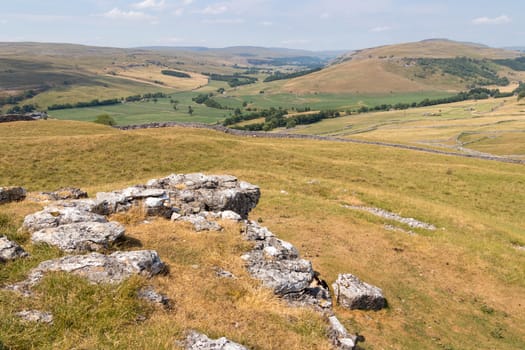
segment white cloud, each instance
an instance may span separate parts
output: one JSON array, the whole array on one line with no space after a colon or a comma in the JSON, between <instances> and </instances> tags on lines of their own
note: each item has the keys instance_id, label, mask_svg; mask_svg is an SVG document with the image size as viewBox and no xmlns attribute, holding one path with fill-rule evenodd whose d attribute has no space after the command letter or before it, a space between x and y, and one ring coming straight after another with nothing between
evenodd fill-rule
<instances>
[{"instance_id":1,"label":"white cloud","mask_svg":"<svg viewBox=\"0 0 525 350\"><path fill-rule=\"evenodd\" d=\"M380 26L372 28L371 27L370 32L372 32L376 33L388 31L392 30L392 28L388 26Z\"/></svg>"},{"instance_id":2,"label":"white cloud","mask_svg":"<svg viewBox=\"0 0 525 350\"><path fill-rule=\"evenodd\" d=\"M203 9L202 12L203 14L216 15L225 13L228 10L228 6L224 5L226 4L213 4L215 5L210 5Z\"/></svg>"},{"instance_id":3,"label":"white cloud","mask_svg":"<svg viewBox=\"0 0 525 350\"><path fill-rule=\"evenodd\" d=\"M142 12L134 11L123 11L118 8L113 8L113 9L103 14L102 15L102 16L110 19L125 20L137 20L141 21L146 20L153 20L156 18L152 16Z\"/></svg>"},{"instance_id":4,"label":"white cloud","mask_svg":"<svg viewBox=\"0 0 525 350\"><path fill-rule=\"evenodd\" d=\"M4 19L2 19L1 21L0 19L0 24L4 25L8 23L8 21Z\"/></svg>"},{"instance_id":5,"label":"white cloud","mask_svg":"<svg viewBox=\"0 0 525 350\"><path fill-rule=\"evenodd\" d=\"M268 27L273 26L273 22L269 21L263 21L259 23L262 25Z\"/></svg>"},{"instance_id":6,"label":"white cloud","mask_svg":"<svg viewBox=\"0 0 525 350\"><path fill-rule=\"evenodd\" d=\"M185 5L188 5L194 2L192 1L194 0L184 0L181 2Z\"/></svg>"},{"instance_id":7,"label":"white cloud","mask_svg":"<svg viewBox=\"0 0 525 350\"><path fill-rule=\"evenodd\" d=\"M331 17L330 13L326 12L325 12L321 14L320 17L322 19L329 19Z\"/></svg>"},{"instance_id":8,"label":"white cloud","mask_svg":"<svg viewBox=\"0 0 525 350\"><path fill-rule=\"evenodd\" d=\"M481 17L473 19L471 23L479 25L488 24L504 24L509 23L513 20L508 16L504 14L503 15L496 17L491 18L489 17Z\"/></svg>"},{"instance_id":9,"label":"white cloud","mask_svg":"<svg viewBox=\"0 0 525 350\"><path fill-rule=\"evenodd\" d=\"M180 8L176 9L174 12L173 10L173 15L178 16L182 16L184 13L184 8Z\"/></svg>"},{"instance_id":10,"label":"white cloud","mask_svg":"<svg viewBox=\"0 0 525 350\"><path fill-rule=\"evenodd\" d=\"M165 5L165 0L157 0L159 1L153 0L144 0L144 1L137 3L133 4L132 7L138 9L160 9L164 7Z\"/></svg>"}]
</instances>

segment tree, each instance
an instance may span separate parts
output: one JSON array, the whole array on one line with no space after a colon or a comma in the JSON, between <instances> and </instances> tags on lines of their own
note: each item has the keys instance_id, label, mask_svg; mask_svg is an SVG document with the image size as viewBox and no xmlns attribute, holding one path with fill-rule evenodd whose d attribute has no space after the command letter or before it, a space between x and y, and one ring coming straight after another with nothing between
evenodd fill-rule
<instances>
[{"instance_id":1,"label":"tree","mask_svg":"<svg viewBox=\"0 0 525 350\"><path fill-rule=\"evenodd\" d=\"M188 113L191 115L189 116L193 115L194 110L193 109L191 106L188 106Z\"/></svg>"},{"instance_id":2,"label":"tree","mask_svg":"<svg viewBox=\"0 0 525 350\"><path fill-rule=\"evenodd\" d=\"M525 98L525 90L523 91L521 91L518 95L518 101L519 101L524 98Z\"/></svg>"},{"instance_id":3,"label":"tree","mask_svg":"<svg viewBox=\"0 0 525 350\"><path fill-rule=\"evenodd\" d=\"M106 114L100 114L102 115L98 115L94 121L96 123L102 124L105 125L112 126L116 125L116 122L110 115Z\"/></svg>"},{"instance_id":4,"label":"tree","mask_svg":"<svg viewBox=\"0 0 525 350\"><path fill-rule=\"evenodd\" d=\"M171 102L173 105L173 109L176 110L177 110L177 106L179 103L179 101L177 100L173 100L172 98Z\"/></svg>"}]
</instances>

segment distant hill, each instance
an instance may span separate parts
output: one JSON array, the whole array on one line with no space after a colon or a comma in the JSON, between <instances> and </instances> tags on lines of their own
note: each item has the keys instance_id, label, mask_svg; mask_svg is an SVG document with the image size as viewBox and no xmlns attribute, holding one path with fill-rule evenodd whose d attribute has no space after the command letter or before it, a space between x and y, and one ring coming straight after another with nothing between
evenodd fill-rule
<instances>
[{"instance_id":1,"label":"distant hill","mask_svg":"<svg viewBox=\"0 0 525 350\"><path fill-rule=\"evenodd\" d=\"M301 93L321 92L330 93L378 93L426 91L433 90L456 91L475 85L506 85L506 80L522 80L525 76L520 72L511 72L491 60L500 59L514 59L520 56L520 52L491 48L485 45L458 42L442 39L432 39L418 42L378 47L357 51L340 56L335 63L319 72L291 80L282 87L282 91Z\"/></svg>"}]
</instances>

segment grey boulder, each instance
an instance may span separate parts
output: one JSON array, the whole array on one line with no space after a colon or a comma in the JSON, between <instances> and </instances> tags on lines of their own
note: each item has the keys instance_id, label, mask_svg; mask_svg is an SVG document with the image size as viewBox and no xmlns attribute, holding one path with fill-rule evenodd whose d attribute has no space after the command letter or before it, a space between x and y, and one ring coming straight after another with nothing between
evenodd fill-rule
<instances>
[{"instance_id":1,"label":"grey boulder","mask_svg":"<svg viewBox=\"0 0 525 350\"><path fill-rule=\"evenodd\" d=\"M14 242L9 240L6 236L0 236L0 262L4 262L10 260L14 260L18 258L24 257L28 255L18 244Z\"/></svg>"},{"instance_id":2,"label":"grey boulder","mask_svg":"<svg viewBox=\"0 0 525 350\"><path fill-rule=\"evenodd\" d=\"M209 339L206 335L193 331L187 336L185 344L185 348L188 350L249 350L240 344L231 341L224 337L217 339Z\"/></svg>"},{"instance_id":3,"label":"grey boulder","mask_svg":"<svg viewBox=\"0 0 525 350\"><path fill-rule=\"evenodd\" d=\"M361 281L359 278L351 274L339 274L338 278L332 285L337 303L342 306L348 309L375 310L379 310L386 307L387 303L381 289Z\"/></svg>"},{"instance_id":4,"label":"grey boulder","mask_svg":"<svg viewBox=\"0 0 525 350\"><path fill-rule=\"evenodd\" d=\"M74 223L61 225L57 227L53 227L40 230L33 233L31 238L34 243L46 243L50 245L56 246L60 249L67 252L85 252L106 249L119 238L123 236L125 232L124 226L116 222L76 222Z\"/></svg>"},{"instance_id":5,"label":"grey boulder","mask_svg":"<svg viewBox=\"0 0 525 350\"><path fill-rule=\"evenodd\" d=\"M27 194L26 190L24 188L20 187L16 187L12 186L13 187L0 187L0 204L7 203L15 201L20 201L25 199Z\"/></svg>"}]
</instances>

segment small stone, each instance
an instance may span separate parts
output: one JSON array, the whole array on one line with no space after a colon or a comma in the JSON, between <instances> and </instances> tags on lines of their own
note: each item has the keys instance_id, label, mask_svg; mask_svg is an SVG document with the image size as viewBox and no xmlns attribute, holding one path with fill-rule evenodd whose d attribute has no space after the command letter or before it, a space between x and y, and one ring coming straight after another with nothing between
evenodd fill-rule
<instances>
[{"instance_id":1,"label":"small stone","mask_svg":"<svg viewBox=\"0 0 525 350\"><path fill-rule=\"evenodd\" d=\"M137 294L138 298L145 300L152 303L161 305L165 308L170 308L170 301L168 297L164 295L157 292L153 287L149 286L139 290Z\"/></svg>"},{"instance_id":2,"label":"small stone","mask_svg":"<svg viewBox=\"0 0 525 350\"><path fill-rule=\"evenodd\" d=\"M361 281L359 278L351 274L339 274L338 279L332 285L337 303L342 306L349 309L374 310L379 310L387 306L386 300L383 295L381 289Z\"/></svg>"},{"instance_id":3,"label":"small stone","mask_svg":"<svg viewBox=\"0 0 525 350\"><path fill-rule=\"evenodd\" d=\"M104 223L108 221L104 216L93 213L77 207L66 207L50 206L41 211L31 214L26 216L23 223L23 228L31 232L33 232L44 229L57 227L61 225L68 224L86 222L95 222Z\"/></svg>"},{"instance_id":4,"label":"small stone","mask_svg":"<svg viewBox=\"0 0 525 350\"><path fill-rule=\"evenodd\" d=\"M221 278L236 279L235 275L232 273L228 271L218 267L216 267L215 270L217 276Z\"/></svg>"},{"instance_id":5,"label":"small stone","mask_svg":"<svg viewBox=\"0 0 525 350\"><path fill-rule=\"evenodd\" d=\"M191 224L193 225L195 231L199 232L202 231L220 231L223 229L222 228L218 223L206 220L205 218L199 215L194 214L190 214L192 215L183 216L176 220L192 223Z\"/></svg>"},{"instance_id":6,"label":"small stone","mask_svg":"<svg viewBox=\"0 0 525 350\"><path fill-rule=\"evenodd\" d=\"M249 350L240 344L231 341L224 337L217 339L209 339L206 335L193 331L187 336L185 344L185 349L190 350Z\"/></svg>"},{"instance_id":7,"label":"small stone","mask_svg":"<svg viewBox=\"0 0 525 350\"><path fill-rule=\"evenodd\" d=\"M242 220L242 217L238 214L235 212L230 210L226 210L226 211L221 212L221 219L225 220L229 220L238 222Z\"/></svg>"},{"instance_id":8,"label":"small stone","mask_svg":"<svg viewBox=\"0 0 525 350\"><path fill-rule=\"evenodd\" d=\"M28 322L34 322L52 324L53 322L53 316L52 314L48 312L44 312L36 310L24 310L16 313L14 314L18 317L19 317Z\"/></svg>"},{"instance_id":9,"label":"small stone","mask_svg":"<svg viewBox=\"0 0 525 350\"><path fill-rule=\"evenodd\" d=\"M29 255L18 244L14 242L9 240L6 236L0 236L0 262L4 262L9 260L13 260L24 257Z\"/></svg>"}]
</instances>

